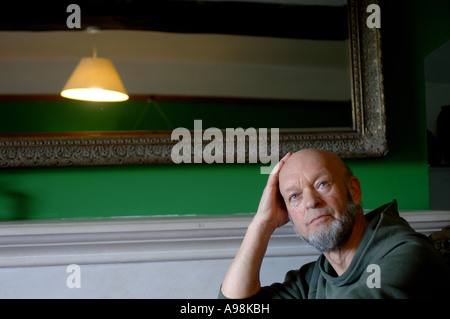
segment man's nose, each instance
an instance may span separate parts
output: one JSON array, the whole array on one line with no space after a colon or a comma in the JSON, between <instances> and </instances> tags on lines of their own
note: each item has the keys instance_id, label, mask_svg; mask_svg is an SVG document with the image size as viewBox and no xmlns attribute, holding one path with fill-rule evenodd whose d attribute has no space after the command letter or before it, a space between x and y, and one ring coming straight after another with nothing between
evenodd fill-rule
<instances>
[{"instance_id":1,"label":"man's nose","mask_svg":"<svg viewBox=\"0 0 450 319\"><path fill-rule=\"evenodd\" d=\"M304 201L306 208L318 208L321 204L322 200L319 193L315 190L313 189L309 189L305 191L304 192L303 197L304 195Z\"/></svg>"}]
</instances>

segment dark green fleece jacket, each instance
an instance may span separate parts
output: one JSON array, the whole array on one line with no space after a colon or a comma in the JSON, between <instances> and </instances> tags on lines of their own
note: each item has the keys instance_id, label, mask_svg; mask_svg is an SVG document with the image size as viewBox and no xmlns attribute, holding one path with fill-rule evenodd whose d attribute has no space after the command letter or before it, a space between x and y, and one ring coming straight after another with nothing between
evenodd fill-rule
<instances>
[{"instance_id":1,"label":"dark green fleece jacket","mask_svg":"<svg viewBox=\"0 0 450 319\"><path fill-rule=\"evenodd\" d=\"M339 277L323 254L314 262L303 265L299 270L294 270L287 272L284 283L276 283L266 287L262 287L256 298L289 298L312 299L345 298L446 298L450 297L450 269L428 238L422 234L415 232L404 219L399 216L395 199L392 203L383 206L365 215L369 223L349 268ZM219 297L224 297L220 292Z\"/></svg>"}]
</instances>

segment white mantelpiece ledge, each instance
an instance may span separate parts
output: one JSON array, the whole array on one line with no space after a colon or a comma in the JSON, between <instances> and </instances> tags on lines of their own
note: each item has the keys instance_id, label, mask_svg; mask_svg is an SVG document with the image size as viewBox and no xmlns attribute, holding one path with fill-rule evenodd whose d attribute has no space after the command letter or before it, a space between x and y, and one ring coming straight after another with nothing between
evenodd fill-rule
<instances>
[{"instance_id":1,"label":"white mantelpiece ledge","mask_svg":"<svg viewBox=\"0 0 450 319\"><path fill-rule=\"evenodd\" d=\"M23 267L50 266L76 264L106 264L148 262L181 261L227 259L233 258L240 244L253 215L245 214L213 217L198 216L186 217L142 217L70 220L15 222L0 222L0 267ZM315 256L320 254L296 235L292 229L292 225L288 224L278 229L272 237L266 255L268 257ZM450 224L450 211L417 211L413 212L402 212L401 216L406 219L415 230L428 235Z\"/></svg>"}]
</instances>

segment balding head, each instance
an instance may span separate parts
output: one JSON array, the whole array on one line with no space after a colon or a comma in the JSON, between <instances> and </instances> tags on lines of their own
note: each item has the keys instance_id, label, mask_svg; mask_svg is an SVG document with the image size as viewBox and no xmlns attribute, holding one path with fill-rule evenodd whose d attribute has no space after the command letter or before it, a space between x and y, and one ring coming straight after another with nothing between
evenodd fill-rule
<instances>
[{"instance_id":1,"label":"balding head","mask_svg":"<svg viewBox=\"0 0 450 319\"><path fill-rule=\"evenodd\" d=\"M337 184L346 185L352 178L357 180L347 165L336 155L325 151L314 149L304 149L292 154L286 161L279 174L279 183L280 191L282 195L294 184L302 184L308 182L312 183L314 178L314 180L322 176L326 176L328 178L328 182L333 182L333 185Z\"/></svg>"},{"instance_id":2,"label":"balding head","mask_svg":"<svg viewBox=\"0 0 450 319\"><path fill-rule=\"evenodd\" d=\"M305 149L297 152L291 155L286 162L283 167L280 173L280 180L282 176L288 174L294 170L299 168L310 169L317 166L322 166L328 169L338 176L342 178L347 179L353 176L353 174L349 167L342 161L339 157L332 153L320 150L314 149Z\"/></svg>"},{"instance_id":3,"label":"balding head","mask_svg":"<svg viewBox=\"0 0 450 319\"><path fill-rule=\"evenodd\" d=\"M279 174L279 189L292 220L299 234L306 238L314 238L313 234L323 234L324 238L334 238L328 234L328 230L333 228L340 229L340 224L349 217L353 217L354 213L348 214L348 207L352 206L354 211L362 212L359 206L361 198L361 191L359 181L339 157L331 153L313 149L305 149L292 154L286 161ZM354 219L350 219L347 224L346 236L351 228ZM331 247L336 243L333 241Z\"/></svg>"}]
</instances>

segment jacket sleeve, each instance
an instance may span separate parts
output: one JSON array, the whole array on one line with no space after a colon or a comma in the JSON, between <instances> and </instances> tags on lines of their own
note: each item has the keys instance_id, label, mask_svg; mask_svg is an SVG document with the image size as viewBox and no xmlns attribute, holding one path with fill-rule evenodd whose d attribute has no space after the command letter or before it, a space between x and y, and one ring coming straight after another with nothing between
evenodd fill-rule
<instances>
[{"instance_id":1,"label":"jacket sleeve","mask_svg":"<svg viewBox=\"0 0 450 319\"><path fill-rule=\"evenodd\" d=\"M315 262L303 266L298 270L291 270L286 275L283 283L275 283L269 286L262 287L258 293L246 299L307 299L308 297L309 286L311 281L311 277L314 276L315 268ZM219 294L219 299L225 298L220 289Z\"/></svg>"}]
</instances>

